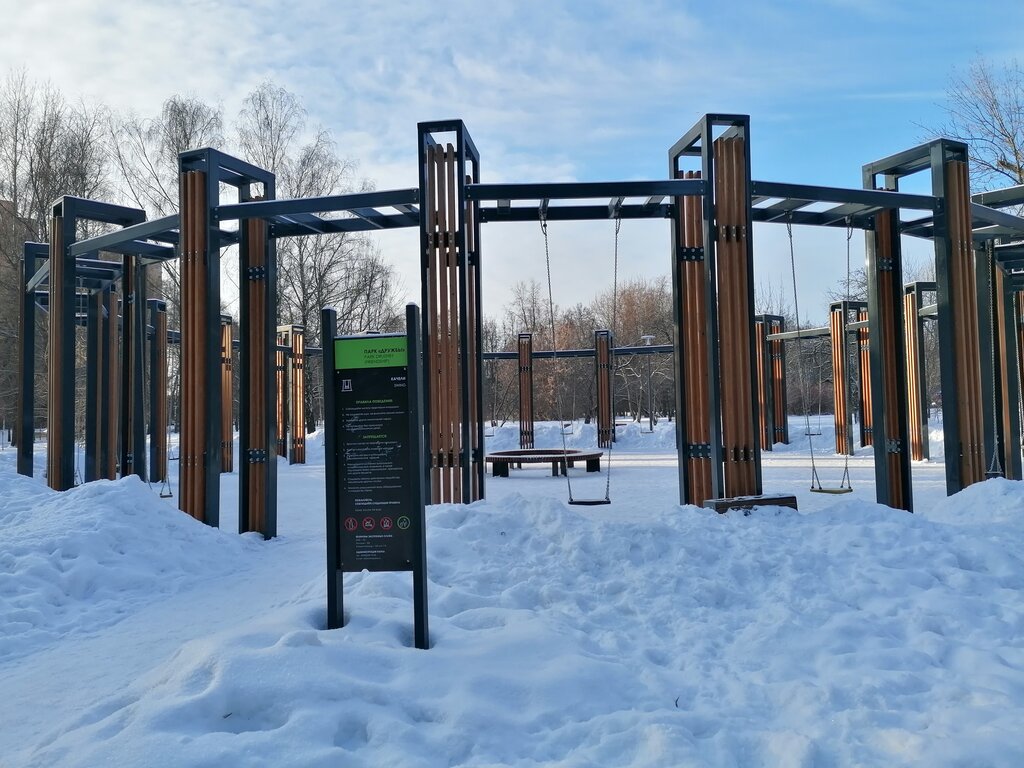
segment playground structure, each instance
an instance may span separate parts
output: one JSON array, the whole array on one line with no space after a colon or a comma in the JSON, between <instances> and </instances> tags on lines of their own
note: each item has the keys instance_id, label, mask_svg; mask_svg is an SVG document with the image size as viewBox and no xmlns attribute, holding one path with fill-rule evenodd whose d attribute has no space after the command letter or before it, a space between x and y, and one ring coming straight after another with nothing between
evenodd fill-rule
<instances>
[{"instance_id":1,"label":"playground structure","mask_svg":"<svg viewBox=\"0 0 1024 768\"><path fill-rule=\"evenodd\" d=\"M520 333L517 337L517 352L487 352L482 355L484 361L516 360L518 376L520 449L535 448L534 361L542 359L559 359L594 358L595 405L594 416L601 448L608 448L615 439L614 410L614 375L616 358L635 355L648 356L654 354L673 354L675 348L671 345L652 345L611 348L612 340L608 329L595 331L595 347L591 349L545 350L537 351L533 350L533 333Z\"/></svg>"},{"instance_id":2,"label":"playground structure","mask_svg":"<svg viewBox=\"0 0 1024 768\"><path fill-rule=\"evenodd\" d=\"M74 485L74 335L79 313L91 330L86 401L86 481L108 471L114 440L109 413L120 403L120 472L146 476L142 362L147 336L162 344L143 322L145 268L171 258L181 259L181 353L182 379L179 508L203 522L218 525L224 429L223 338L219 327L221 250L234 244L239 250L239 530L276 535L276 451L278 447L275 241L286 237L419 226L431 490L431 502L469 502L484 494L480 268L480 225L512 221L668 219L671 227L680 502L762 495L761 454L767 434L759 388L753 296L753 223L841 227L865 231L868 286L867 322L871 416L878 502L912 510L904 313L900 237L911 234L934 242L947 490L951 494L998 470L1020 478L1021 300L1024 251L1011 241L1024 235L1024 219L998 209L1024 200L1021 188L969 197L967 147L943 138L864 166L861 190L751 180L748 116L708 114L670 148L667 181L512 184L482 184L479 153L461 120L421 123L418 128L419 188L275 201L274 175L210 148L180 155L181 213L149 222L135 209L66 197L56 202L49 245L27 244L23 272L18 472L32 474L34 324L37 297L44 287L49 315L48 484L59 491ZM930 172L931 195L901 193L901 178ZM105 222L115 230L76 242L77 224L83 220ZM117 281L122 289L120 361L114 351ZM235 188L238 202L221 202L220 185ZM612 366L611 336L596 365ZM99 252L121 254L121 262L97 261ZM158 416L152 417L150 435L158 442ZM773 410L771 433L777 435L780 415ZM613 422L600 435L610 446Z\"/></svg>"}]
</instances>

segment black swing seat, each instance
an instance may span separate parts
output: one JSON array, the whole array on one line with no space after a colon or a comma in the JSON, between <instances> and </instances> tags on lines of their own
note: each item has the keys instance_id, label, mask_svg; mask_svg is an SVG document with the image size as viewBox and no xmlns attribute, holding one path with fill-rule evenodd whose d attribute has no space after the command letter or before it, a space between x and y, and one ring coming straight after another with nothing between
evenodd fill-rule
<instances>
[{"instance_id":1,"label":"black swing seat","mask_svg":"<svg viewBox=\"0 0 1024 768\"><path fill-rule=\"evenodd\" d=\"M853 491L852 487L844 487L831 488L811 487L810 491L814 493L833 494L843 494L850 493Z\"/></svg>"},{"instance_id":2,"label":"black swing seat","mask_svg":"<svg viewBox=\"0 0 1024 768\"><path fill-rule=\"evenodd\" d=\"M568 505L590 506L607 505L611 503L610 498L605 498L601 499L571 499L568 501Z\"/></svg>"}]
</instances>

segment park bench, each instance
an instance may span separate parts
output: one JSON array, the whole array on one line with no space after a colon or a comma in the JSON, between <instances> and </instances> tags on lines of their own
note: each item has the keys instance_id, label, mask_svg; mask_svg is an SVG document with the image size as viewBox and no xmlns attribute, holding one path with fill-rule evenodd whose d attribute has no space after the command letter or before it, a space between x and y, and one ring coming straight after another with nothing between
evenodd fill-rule
<instances>
[{"instance_id":1,"label":"park bench","mask_svg":"<svg viewBox=\"0 0 1024 768\"><path fill-rule=\"evenodd\" d=\"M586 461L586 472L600 472L600 459L603 454L601 450L523 449L492 452L485 457L485 461L492 465L492 473L494 477L509 477L509 466L514 465L521 469L523 464L540 463L551 463L553 477L567 474L567 468L572 468L577 461Z\"/></svg>"}]
</instances>

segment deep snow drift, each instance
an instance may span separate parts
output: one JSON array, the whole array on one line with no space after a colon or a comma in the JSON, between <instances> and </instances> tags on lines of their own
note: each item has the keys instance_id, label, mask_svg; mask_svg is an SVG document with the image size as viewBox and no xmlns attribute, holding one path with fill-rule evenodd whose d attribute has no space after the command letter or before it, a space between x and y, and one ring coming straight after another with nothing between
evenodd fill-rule
<instances>
[{"instance_id":1,"label":"deep snow drift","mask_svg":"<svg viewBox=\"0 0 1024 768\"><path fill-rule=\"evenodd\" d=\"M944 499L941 463L914 465L917 515L874 505L869 449L850 461L856 493L840 498L807 495L807 440L794 421L794 444L765 455L765 490L798 493L802 512L763 507L747 517L678 506L671 425L659 424L653 436L630 424L612 455L612 505L590 509L565 506L565 483L540 466L488 481L488 501L428 508L431 651L412 649L411 577L407 574L356 574L346 578L347 628L324 632L323 450L311 436L309 465L280 468L280 538L270 541L201 526L135 479L96 483L60 495L13 473L13 451L0 452L0 766L205 766L690 765L841 766L845 765L1018 766L1024 762L1024 483L994 479ZM605 487L602 475L575 470L571 479L579 496ZM234 475L223 478L225 529L234 517ZM837 483L843 460L819 454L819 470ZM493 449L516 447L514 424L491 437ZM592 428L576 426L568 445L593 446ZM553 424L538 429L538 445L561 445ZM827 434L814 438L817 451L832 443Z\"/></svg>"}]
</instances>

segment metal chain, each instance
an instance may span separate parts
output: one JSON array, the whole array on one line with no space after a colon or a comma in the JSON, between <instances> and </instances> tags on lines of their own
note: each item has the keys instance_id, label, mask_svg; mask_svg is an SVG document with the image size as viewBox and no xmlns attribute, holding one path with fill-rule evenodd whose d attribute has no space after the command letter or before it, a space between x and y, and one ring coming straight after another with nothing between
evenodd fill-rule
<instances>
[{"instance_id":1,"label":"metal chain","mask_svg":"<svg viewBox=\"0 0 1024 768\"><path fill-rule=\"evenodd\" d=\"M800 380L805 420L805 430L808 440L812 470L812 490L816 481L821 488L817 475L811 431L809 413L807 408L808 398L807 387L803 362L803 341L798 302L794 242L792 226L792 215L788 212L786 224L790 254L792 285L797 329L797 352L798 374Z\"/></svg>"},{"instance_id":2,"label":"metal chain","mask_svg":"<svg viewBox=\"0 0 1024 768\"><path fill-rule=\"evenodd\" d=\"M561 387L559 381L556 335L549 244L546 210L542 203L539 210L539 221L544 241L547 284L549 304L549 316L551 332L552 360L556 375L555 392L557 414L563 452L566 483L569 503L573 501L571 482L568 471L567 444L564 429L564 413Z\"/></svg>"}]
</instances>

